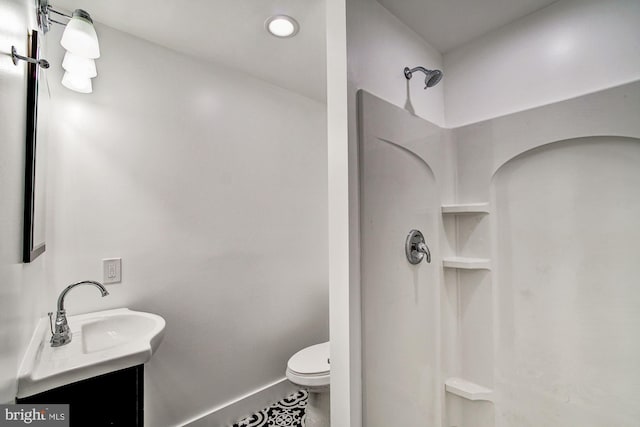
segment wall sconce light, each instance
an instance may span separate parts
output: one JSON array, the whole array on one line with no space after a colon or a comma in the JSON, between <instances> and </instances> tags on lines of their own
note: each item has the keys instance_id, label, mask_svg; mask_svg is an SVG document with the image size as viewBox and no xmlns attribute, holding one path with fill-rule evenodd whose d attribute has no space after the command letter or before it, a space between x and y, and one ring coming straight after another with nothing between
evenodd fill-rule
<instances>
[{"instance_id":1,"label":"wall sconce light","mask_svg":"<svg viewBox=\"0 0 640 427\"><path fill-rule=\"evenodd\" d=\"M98 75L95 64L95 59L100 57L100 52L98 38L90 14L82 9L76 9L71 16L56 10L48 4L48 0L37 0L37 13L39 27L44 33L48 32L52 23L59 24L65 26L61 41L61 45L67 50L62 65L65 71L61 84L72 90L83 93L92 93L92 79ZM51 19L50 12L69 18L67 24Z\"/></svg>"},{"instance_id":2,"label":"wall sconce light","mask_svg":"<svg viewBox=\"0 0 640 427\"><path fill-rule=\"evenodd\" d=\"M74 91L82 93L92 93L92 82L90 78L85 78L66 71L63 76L62 83L65 87Z\"/></svg>"},{"instance_id":3,"label":"wall sconce light","mask_svg":"<svg viewBox=\"0 0 640 427\"><path fill-rule=\"evenodd\" d=\"M64 70L73 74L84 76L88 78L93 78L97 76L97 72L94 59L88 58L74 54L68 50L65 55L62 64Z\"/></svg>"},{"instance_id":4,"label":"wall sconce light","mask_svg":"<svg viewBox=\"0 0 640 427\"><path fill-rule=\"evenodd\" d=\"M99 45L96 32L94 28L92 19L88 13L81 9L76 9L73 13L71 19L67 24L61 40L61 45L68 51L76 55L92 59L99 58L100 54Z\"/></svg>"}]
</instances>

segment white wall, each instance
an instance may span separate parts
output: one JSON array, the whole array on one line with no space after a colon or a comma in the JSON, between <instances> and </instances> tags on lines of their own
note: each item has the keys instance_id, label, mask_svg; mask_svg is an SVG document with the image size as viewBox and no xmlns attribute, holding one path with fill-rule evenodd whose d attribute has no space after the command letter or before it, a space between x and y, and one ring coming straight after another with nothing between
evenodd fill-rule
<instances>
[{"instance_id":1,"label":"white wall","mask_svg":"<svg viewBox=\"0 0 640 427\"><path fill-rule=\"evenodd\" d=\"M429 69L441 69L443 64L442 55L375 0L348 0L347 5L347 38L348 60L348 80L355 89L363 89L438 125L444 125L443 94L443 84L424 90L424 75L417 72L409 82L405 77L403 71L405 67L423 66Z\"/></svg>"},{"instance_id":2,"label":"white wall","mask_svg":"<svg viewBox=\"0 0 640 427\"><path fill-rule=\"evenodd\" d=\"M26 54L28 43L28 34L32 26L31 2L22 0L1 0L0 5L0 197L0 384L0 403L12 402L16 393L16 373L23 354L36 322L45 310L43 297L46 288L44 269L47 251L31 264L22 264L22 244L26 111L26 64L22 61L16 67L10 58L11 46L15 45L19 53Z\"/></svg>"},{"instance_id":3,"label":"white wall","mask_svg":"<svg viewBox=\"0 0 640 427\"><path fill-rule=\"evenodd\" d=\"M445 117L448 127L454 127L571 98L637 80L640 76L640 5L637 0L562 0L450 52L444 58Z\"/></svg>"},{"instance_id":4,"label":"white wall","mask_svg":"<svg viewBox=\"0 0 640 427\"><path fill-rule=\"evenodd\" d=\"M423 79L417 77L408 82L403 73L404 66L423 66L429 68L442 68L442 56L377 2L373 0L327 0L328 60L329 158L329 191L330 245L332 360L339 361L340 365L332 364L332 421L335 426L361 426L360 298L359 219L356 91L364 89L396 105L436 123L444 123L442 85L424 92ZM344 43L346 43L346 58L341 57ZM346 76L348 87L343 87Z\"/></svg>"},{"instance_id":5,"label":"white wall","mask_svg":"<svg viewBox=\"0 0 640 427\"><path fill-rule=\"evenodd\" d=\"M73 313L121 306L158 313L167 319L166 337L146 370L146 423L154 427L181 424L233 399L284 377L287 359L299 349L328 339L328 322L326 122L325 105L221 66L209 65L98 24L102 56L97 62L99 75L94 82L94 94L86 95L70 92L59 84L62 50L54 43L49 53L56 125L51 134L48 275L56 292L77 279L102 279L101 258L123 257L123 283L109 286L110 296L101 299L94 289L75 289L67 299L67 309ZM56 28L49 37L59 39L60 31Z\"/></svg>"},{"instance_id":6,"label":"white wall","mask_svg":"<svg viewBox=\"0 0 640 427\"><path fill-rule=\"evenodd\" d=\"M359 352L353 349L359 347L360 336L359 325L357 321L359 295L353 296L350 284L350 276L354 270L350 264L349 187L349 131L347 74L346 13L346 0L326 0L327 74L327 131L328 213L329 261L331 365L331 424L335 427L355 427L360 425L360 403L361 399L359 370L360 362Z\"/></svg>"}]
</instances>

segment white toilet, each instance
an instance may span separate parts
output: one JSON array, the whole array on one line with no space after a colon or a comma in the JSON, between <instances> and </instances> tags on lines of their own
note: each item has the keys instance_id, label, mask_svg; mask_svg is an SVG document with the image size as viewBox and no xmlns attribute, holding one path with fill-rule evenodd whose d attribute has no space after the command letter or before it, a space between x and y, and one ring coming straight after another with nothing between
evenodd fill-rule
<instances>
[{"instance_id":1,"label":"white toilet","mask_svg":"<svg viewBox=\"0 0 640 427\"><path fill-rule=\"evenodd\" d=\"M294 354L288 361L286 373L287 378L293 383L307 390L309 394L308 401L306 408L305 427L330 427L330 379L329 342L326 342L308 347L301 350Z\"/></svg>"}]
</instances>

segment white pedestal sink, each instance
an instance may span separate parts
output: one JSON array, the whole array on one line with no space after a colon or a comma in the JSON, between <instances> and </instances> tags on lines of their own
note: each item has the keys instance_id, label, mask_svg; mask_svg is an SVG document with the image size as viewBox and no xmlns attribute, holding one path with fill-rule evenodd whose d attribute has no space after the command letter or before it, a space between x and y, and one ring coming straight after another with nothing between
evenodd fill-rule
<instances>
[{"instance_id":1,"label":"white pedestal sink","mask_svg":"<svg viewBox=\"0 0 640 427\"><path fill-rule=\"evenodd\" d=\"M24 357L18 375L18 392L17 397L22 398L74 382L148 362L163 338L165 327L165 320L158 315L121 308L67 317L72 335L72 342L59 347L51 347L49 341L51 335L48 318L42 318L39 322Z\"/></svg>"}]
</instances>

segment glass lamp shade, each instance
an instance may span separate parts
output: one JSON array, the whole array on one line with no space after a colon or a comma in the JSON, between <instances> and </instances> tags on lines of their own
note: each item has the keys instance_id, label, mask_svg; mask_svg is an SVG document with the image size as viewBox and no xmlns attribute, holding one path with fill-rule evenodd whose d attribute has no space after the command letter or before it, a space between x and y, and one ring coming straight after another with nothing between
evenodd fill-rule
<instances>
[{"instance_id":1,"label":"glass lamp shade","mask_svg":"<svg viewBox=\"0 0 640 427\"><path fill-rule=\"evenodd\" d=\"M65 72L62 80L62 84L69 89L77 92L84 93L92 93L92 82L90 78L83 76L79 76L71 73L67 71Z\"/></svg>"},{"instance_id":2,"label":"glass lamp shade","mask_svg":"<svg viewBox=\"0 0 640 427\"><path fill-rule=\"evenodd\" d=\"M67 24L61 39L61 45L67 50L72 53L82 57L94 59L100 57L99 45L97 35L91 19L88 13L78 8L73 14L72 18Z\"/></svg>"},{"instance_id":3,"label":"glass lamp shade","mask_svg":"<svg viewBox=\"0 0 640 427\"><path fill-rule=\"evenodd\" d=\"M97 72L94 59L82 57L66 51L62 64L63 68L68 72L74 75L83 77L92 78L97 76Z\"/></svg>"}]
</instances>

